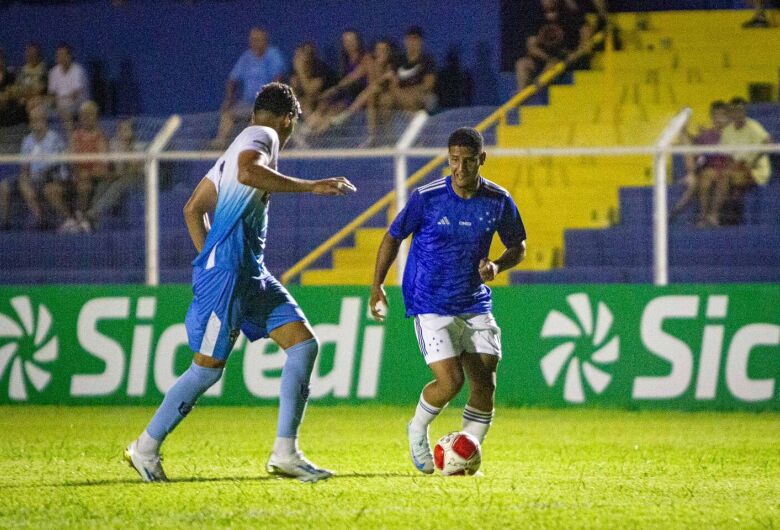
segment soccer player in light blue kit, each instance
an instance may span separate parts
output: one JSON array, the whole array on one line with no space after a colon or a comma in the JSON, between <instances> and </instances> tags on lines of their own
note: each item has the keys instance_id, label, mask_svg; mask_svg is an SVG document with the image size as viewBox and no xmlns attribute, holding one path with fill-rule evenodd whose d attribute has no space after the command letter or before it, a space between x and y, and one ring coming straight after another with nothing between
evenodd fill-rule
<instances>
[{"instance_id":1,"label":"soccer player in light blue kit","mask_svg":"<svg viewBox=\"0 0 780 530\"><path fill-rule=\"evenodd\" d=\"M516 205L507 191L480 176L479 171L486 157L482 135L473 128L461 128L452 133L448 141L448 161L452 176L436 180L415 190L385 235L378 252L370 302L374 318L384 319L382 304L387 307L383 283L402 241L410 235L414 236L403 279L403 292L407 317L414 317L415 331L423 357L435 378L424 387L413 418L407 428L412 462L419 471L429 474L435 470L428 437L428 427L441 411L460 391L467 377L469 384L469 399L463 414L462 430L474 436L482 443L493 419L496 371L501 355L500 330L492 314L491 289L484 284L501 272L515 266L524 258L526 250L526 232ZM491 242L496 231L506 249L496 260L488 259Z\"/></svg>"},{"instance_id":2,"label":"soccer player in light blue kit","mask_svg":"<svg viewBox=\"0 0 780 530\"><path fill-rule=\"evenodd\" d=\"M278 153L292 134L300 112L300 106L291 88L282 83L270 83L262 87L255 100L251 125L242 131L199 184L185 207L185 216L190 234L199 254L193 263L193 300L185 319L190 347L195 353L193 363L170 390L146 429L125 450L125 460L138 471L144 481L166 481L159 450L165 438L191 410L200 396L220 379L227 359L240 330L250 341L268 336L286 351L287 358L282 371L277 436L267 467L268 473L309 482L329 478L333 472L317 467L304 457L297 444L298 431L307 401L310 377L318 350L318 343L303 313L289 293L266 269L263 258L267 231L269 194L276 192L310 192L322 195L343 195L356 189L345 177L309 181L286 176L276 171ZM215 206L213 221L208 232L203 214Z\"/></svg>"}]
</instances>

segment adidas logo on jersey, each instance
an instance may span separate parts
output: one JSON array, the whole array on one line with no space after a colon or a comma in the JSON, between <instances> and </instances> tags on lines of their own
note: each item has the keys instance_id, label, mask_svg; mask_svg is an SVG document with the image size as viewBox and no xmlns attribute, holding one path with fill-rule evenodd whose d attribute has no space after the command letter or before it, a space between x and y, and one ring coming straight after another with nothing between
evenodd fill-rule
<instances>
[{"instance_id":1,"label":"adidas logo on jersey","mask_svg":"<svg viewBox=\"0 0 780 530\"><path fill-rule=\"evenodd\" d=\"M444 216L436 223L439 225L450 225L450 223L447 217L445 216Z\"/></svg>"}]
</instances>

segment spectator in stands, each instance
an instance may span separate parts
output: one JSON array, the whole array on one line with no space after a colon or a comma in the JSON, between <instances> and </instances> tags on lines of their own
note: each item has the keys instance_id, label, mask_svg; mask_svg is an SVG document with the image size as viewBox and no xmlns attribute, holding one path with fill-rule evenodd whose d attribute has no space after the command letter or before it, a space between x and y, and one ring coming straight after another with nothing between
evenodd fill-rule
<instances>
[{"instance_id":1,"label":"spectator in stands","mask_svg":"<svg viewBox=\"0 0 780 530\"><path fill-rule=\"evenodd\" d=\"M58 46L56 52L56 65L49 71L48 86L48 94L53 98L55 107L61 118L66 131L72 131L74 117L80 107L89 97L87 77L84 68L74 61L71 47L63 43Z\"/></svg>"},{"instance_id":2,"label":"spectator in stands","mask_svg":"<svg viewBox=\"0 0 780 530\"><path fill-rule=\"evenodd\" d=\"M584 11L573 1L561 2L561 0L542 0L543 17L539 22L537 31L527 39L527 55L518 59L515 66L518 91L524 89L539 75L559 62L565 61L572 65L590 53L590 42L593 35L592 28L586 23ZM576 67L586 66L580 64Z\"/></svg>"},{"instance_id":3,"label":"spectator in stands","mask_svg":"<svg viewBox=\"0 0 780 530\"><path fill-rule=\"evenodd\" d=\"M83 231L89 231L91 227L85 213L90 210L93 190L96 185L109 178L108 163L96 161L74 163L73 168L77 197L76 219L79 223L78 228ZM92 101L86 101L80 106L78 126L71 135L70 147L71 153L108 153L108 141L98 122L98 105Z\"/></svg>"},{"instance_id":4,"label":"spectator in stands","mask_svg":"<svg viewBox=\"0 0 780 530\"><path fill-rule=\"evenodd\" d=\"M674 207L671 213L672 220L685 210L696 196L699 200L700 206L697 227L718 226L721 210L729 192L729 176L726 171L730 164L730 156L719 154L708 154L700 156L687 156L685 160L687 172L685 179L688 189ZM720 143L722 131L730 122L729 107L724 101L714 101L710 106L710 115L712 124L710 128L701 128L699 134L692 139L692 143L698 145L715 145Z\"/></svg>"},{"instance_id":5,"label":"spectator in stands","mask_svg":"<svg viewBox=\"0 0 780 530\"><path fill-rule=\"evenodd\" d=\"M776 8L778 5L777 1L767 0L751 0L750 2L754 9L754 15L751 19L744 23L742 27L747 29L756 28L767 28L771 26L770 20L768 15L767 4L773 4Z\"/></svg>"},{"instance_id":6,"label":"spectator in stands","mask_svg":"<svg viewBox=\"0 0 780 530\"><path fill-rule=\"evenodd\" d=\"M284 77L286 70L284 59L278 48L274 46L269 46L269 39L268 34L265 30L255 27L250 30L249 41L249 48L241 55L228 76L224 101L222 102L219 128L217 136L211 143L213 148L220 149L226 146L231 132L236 121L248 121L256 94L262 86L273 81L279 81Z\"/></svg>"},{"instance_id":7,"label":"spectator in stands","mask_svg":"<svg viewBox=\"0 0 780 530\"><path fill-rule=\"evenodd\" d=\"M64 164L56 162L32 162L22 165L18 182L19 190L33 216L36 228L42 229L47 226L45 213L38 197L42 196L48 204L64 222L61 227L75 226L75 222L65 200L65 193L68 176ZM29 123L31 132L23 140L21 154L30 156L61 154L65 148L64 142L56 132L48 129L46 108L40 107L32 110ZM3 217L0 221L4 227L8 227L10 198L12 183L7 179L0 183L0 203L3 207Z\"/></svg>"},{"instance_id":8,"label":"spectator in stands","mask_svg":"<svg viewBox=\"0 0 780 530\"><path fill-rule=\"evenodd\" d=\"M320 99L332 76L329 68L320 58L317 54L314 42L305 42L296 48L293 60L293 72L290 78L290 84L299 100L302 108L304 119L309 119L314 113L319 103Z\"/></svg>"},{"instance_id":9,"label":"spectator in stands","mask_svg":"<svg viewBox=\"0 0 780 530\"><path fill-rule=\"evenodd\" d=\"M401 57L395 72L387 76L387 91L382 91L374 102L370 100L368 105L376 105L370 112L376 112L378 127L389 122L393 110L417 111L425 109L432 112L437 106L435 90L436 82L436 67L433 58L425 52L423 34L422 29L418 26L412 26L405 32L404 43L405 52Z\"/></svg>"},{"instance_id":10,"label":"spectator in stands","mask_svg":"<svg viewBox=\"0 0 780 530\"><path fill-rule=\"evenodd\" d=\"M7 67L4 53L0 49L0 126L9 126L24 123L26 117L24 108L19 102L15 85L15 74Z\"/></svg>"},{"instance_id":11,"label":"spectator in stands","mask_svg":"<svg viewBox=\"0 0 780 530\"><path fill-rule=\"evenodd\" d=\"M46 87L47 75L46 65L42 56L39 44L33 42L27 45L25 51L25 63L19 71L16 80L16 84L20 98L25 102L30 98L40 95L40 87Z\"/></svg>"},{"instance_id":12,"label":"spectator in stands","mask_svg":"<svg viewBox=\"0 0 780 530\"><path fill-rule=\"evenodd\" d=\"M103 214L116 208L124 196L133 189L142 189L144 180L143 161L119 161L114 163L108 178L100 181L95 191L95 199L92 206L84 215L91 228L97 224ZM133 119L124 119L117 126L116 135L110 140L110 152L115 153L127 153L139 150L135 136Z\"/></svg>"},{"instance_id":13,"label":"spectator in stands","mask_svg":"<svg viewBox=\"0 0 780 530\"><path fill-rule=\"evenodd\" d=\"M392 41L388 39L383 39L376 42L372 53L368 59L368 85L355 99L346 110L335 116L330 122L340 124L345 122L353 115L364 108L367 108L367 123L370 137L374 138L376 134L376 115L377 105L376 98L382 93L388 91L391 80L394 79L397 66L396 49Z\"/></svg>"},{"instance_id":14,"label":"spectator in stands","mask_svg":"<svg viewBox=\"0 0 780 530\"><path fill-rule=\"evenodd\" d=\"M323 93L317 112L307 119L307 125L315 133L323 133L334 121L335 117L350 107L368 84L369 71L371 67L371 55L365 51L363 40L360 34L356 30L350 29L342 32L339 56L339 81Z\"/></svg>"},{"instance_id":15,"label":"spectator in stands","mask_svg":"<svg viewBox=\"0 0 780 530\"><path fill-rule=\"evenodd\" d=\"M767 184L771 175L771 171L768 154L760 152L751 152L736 153L731 156L732 160L728 170L731 191L728 202L724 208L722 218L722 224L740 224L742 219L744 196L747 190L756 185L763 186ZM730 102L730 114L731 122L723 131L721 135L721 145L755 145L772 143L770 135L758 121L747 117L745 106L747 101L740 97L735 97Z\"/></svg>"}]
</instances>

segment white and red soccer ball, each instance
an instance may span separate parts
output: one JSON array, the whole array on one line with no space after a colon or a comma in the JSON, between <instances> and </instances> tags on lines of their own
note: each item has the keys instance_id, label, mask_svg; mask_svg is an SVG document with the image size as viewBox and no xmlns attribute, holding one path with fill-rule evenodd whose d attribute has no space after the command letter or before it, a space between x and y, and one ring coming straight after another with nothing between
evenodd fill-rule
<instances>
[{"instance_id":1,"label":"white and red soccer ball","mask_svg":"<svg viewBox=\"0 0 780 530\"><path fill-rule=\"evenodd\" d=\"M472 435L465 432L452 432L439 439L434 448L434 465L444 476L457 475L474 475L478 470L481 464L481 448L477 439Z\"/></svg>"}]
</instances>

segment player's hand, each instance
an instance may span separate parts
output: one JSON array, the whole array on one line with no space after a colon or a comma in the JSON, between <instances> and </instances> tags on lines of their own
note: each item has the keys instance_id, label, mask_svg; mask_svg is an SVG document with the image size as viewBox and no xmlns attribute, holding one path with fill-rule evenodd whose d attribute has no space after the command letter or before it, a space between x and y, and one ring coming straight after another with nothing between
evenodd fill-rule
<instances>
[{"instance_id":1,"label":"player's hand","mask_svg":"<svg viewBox=\"0 0 780 530\"><path fill-rule=\"evenodd\" d=\"M499 272L497 264L488 259L481 259L479 266L479 274L483 282L493 281Z\"/></svg>"},{"instance_id":2,"label":"player's hand","mask_svg":"<svg viewBox=\"0 0 780 530\"><path fill-rule=\"evenodd\" d=\"M356 188L349 180L344 177L334 177L336 178L331 178L315 181L312 191L315 194L319 195L342 196L348 193L355 192Z\"/></svg>"},{"instance_id":3,"label":"player's hand","mask_svg":"<svg viewBox=\"0 0 780 530\"><path fill-rule=\"evenodd\" d=\"M372 288L369 303L370 312L376 321L383 322L387 314L388 304L383 286L374 286Z\"/></svg>"}]
</instances>

